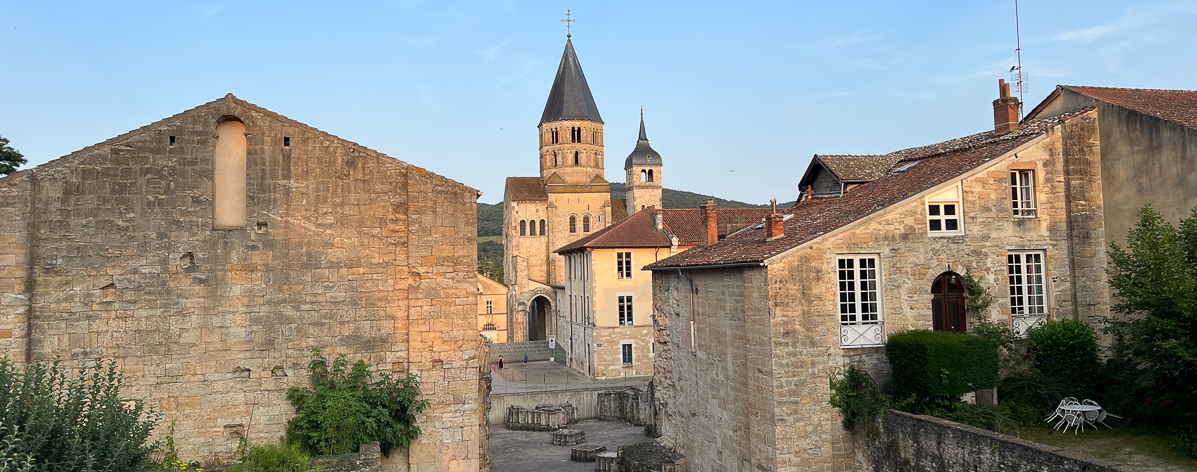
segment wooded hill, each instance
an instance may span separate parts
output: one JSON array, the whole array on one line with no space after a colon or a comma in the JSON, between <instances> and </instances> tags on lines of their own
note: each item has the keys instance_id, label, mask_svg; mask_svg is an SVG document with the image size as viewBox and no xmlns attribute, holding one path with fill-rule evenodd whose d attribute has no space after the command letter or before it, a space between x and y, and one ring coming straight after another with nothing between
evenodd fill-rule
<instances>
[{"instance_id":1,"label":"wooded hill","mask_svg":"<svg viewBox=\"0 0 1197 472\"><path fill-rule=\"evenodd\" d=\"M503 250L501 239L503 219L503 203L493 204L477 203L478 271L491 275L499 281L503 278L502 270ZM663 207L668 209L685 208L697 208L705 202L707 198L714 198L718 208L766 208L767 204L757 205L690 192L665 188L662 192ZM625 183L611 183L611 198L622 199L625 194ZM779 204L779 208L792 206L794 201Z\"/></svg>"},{"instance_id":2,"label":"wooded hill","mask_svg":"<svg viewBox=\"0 0 1197 472\"><path fill-rule=\"evenodd\" d=\"M768 204L752 204L690 192L665 188L662 193L663 207L668 209L681 208L697 208L704 203L707 198L715 198L715 202L718 208L766 208ZM478 203L478 236L502 236L501 229L503 218L503 212L502 203L490 204ZM611 198L618 199L624 198L625 192L625 183L611 183ZM784 203L779 203L779 207L790 207L795 202L791 201Z\"/></svg>"}]
</instances>

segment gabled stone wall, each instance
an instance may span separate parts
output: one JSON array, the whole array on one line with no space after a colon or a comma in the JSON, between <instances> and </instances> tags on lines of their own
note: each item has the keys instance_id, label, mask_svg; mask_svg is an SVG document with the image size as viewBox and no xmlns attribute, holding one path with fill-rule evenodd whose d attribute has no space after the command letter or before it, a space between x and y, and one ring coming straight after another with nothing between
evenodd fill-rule
<instances>
[{"instance_id":1,"label":"gabled stone wall","mask_svg":"<svg viewBox=\"0 0 1197 472\"><path fill-rule=\"evenodd\" d=\"M479 398L476 312L476 190L238 100L232 95L0 180L0 212L5 218L0 253L0 335L9 355L19 360L58 355L74 360L103 355L116 356L124 369L129 397L146 397L167 414L159 435L173 422L181 456L208 462L230 459L241 435L261 443L277 441L294 410L284 396L289 387L309 384L307 365L311 349L368 362L381 371L418 373L431 407L418 417L424 434L411 447L410 463L422 470L477 469L479 457ZM215 124L224 119L238 119L246 125L247 157L246 226L232 230L213 230ZM408 457L392 454L392 470L407 470Z\"/></svg>"}]
</instances>

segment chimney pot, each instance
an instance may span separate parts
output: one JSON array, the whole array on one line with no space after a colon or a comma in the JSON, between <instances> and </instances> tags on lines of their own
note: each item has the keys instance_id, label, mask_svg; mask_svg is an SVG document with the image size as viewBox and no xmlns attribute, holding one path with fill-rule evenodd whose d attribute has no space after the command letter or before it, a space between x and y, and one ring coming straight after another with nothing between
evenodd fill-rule
<instances>
[{"instance_id":1,"label":"chimney pot","mask_svg":"<svg viewBox=\"0 0 1197 472\"><path fill-rule=\"evenodd\" d=\"M704 241L704 245L709 245L718 242L718 223L716 209L716 205L713 198L708 198L705 203L701 206L702 214L706 229Z\"/></svg>"},{"instance_id":2,"label":"chimney pot","mask_svg":"<svg viewBox=\"0 0 1197 472\"><path fill-rule=\"evenodd\" d=\"M1019 102L1017 98L1010 96L1010 89L1008 84L1003 79L999 79L999 87L1000 97L993 101L994 113L994 130L998 133L1005 133L1019 128Z\"/></svg>"},{"instance_id":3,"label":"chimney pot","mask_svg":"<svg viewBox=\"0 0 1197 472\"><path fill-rule=\"evenodd\" d=\"M766 223L768 235L768 240L773 240L784 236L784 215L778 213L774 213L769 215Z\"/></svg>"}]
</instances>

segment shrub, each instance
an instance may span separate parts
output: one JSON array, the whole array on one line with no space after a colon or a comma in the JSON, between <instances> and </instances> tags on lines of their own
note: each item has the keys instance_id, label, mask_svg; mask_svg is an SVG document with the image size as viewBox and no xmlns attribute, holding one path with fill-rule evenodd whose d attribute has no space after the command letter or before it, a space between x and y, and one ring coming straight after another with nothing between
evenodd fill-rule
<instances>
[{"instance_id":1,"label":"shrub","mask_svg":"<svg viewBox=\"0 0 1197 472\"><path fill-rule=\"evenodd\" d=\"M976 336L924 330L914 330L891 335L886 343L886 353L892 368L894 397L899 399L914 398L944 397L957 398L966 392L995 387L998 382L998 369L999 361L997 347L993 341Z\"/></svg>"},{"instance_id":2,"label":"shrub","mask_svg":"<svg viewBox=\"0 0 1197 472\"><path fill-rule=\"evenodd\" d=\"M853 430L858 422L866 422L871 423L882 414L888 406L888 400L867 372L861 370L850 364L845 370L831 374L830 379L830 385L832 392L830 404L841 410L842 422L845 429Z\"/></svg>"},{"instance_id":3,"label":"shrub","mask_svg":"<svg viewBox=\"0 0 1197 472\"><path fill-rule=\"evenodd\" d=\"M3 427L5 460L2 467L8 470L54 471L118 471L141 470L158 444L147 445L146 441L161 415L149 408L142 399L127 400L121 396L122 375L113 359L83 360L74 372L62 366L61 359L45 362L33 362L19 368L5 355L0 361L0 423Z\"/></svg>"},{"instance_id":4,"label":"shrub","mask_svg":"<svg viewBox=\"0 0 1197 472\"><path fill-rule=\"evenodd\" d=\"M238 463L229 468L229 472L306 472L310 465L310 457L297 445L284 443L265 445L255 445L251 447L245 457Z\"/></svg>"},{"instance_id":5,"label":"shrub","mask_svg":"<svg viewBox=\"0 0 1197 472\"><path fill-rule=\"evenodd\" d=\"M986 405L959 403L954 410L941 416L942 418L980 428L1008 434L1016 432L1016 420L1006 405Z\"/></svg>"},{"instance_id":6,"label":"shrub","mask_svg":"<svg viewBox=\"0 0 1197 472\"><path fill-rule=\"evenodd\" d=\"M286 441L297 445L310 455L337 455L357 451L361 444L378 440L383 454L388 456L392 449L405 449L421 432L414 415L428 406L427 399L417 400L419 385L418 379L413 373L401 378L383 372L377 381L371 384L372 373L368 364L360 360L350 367L344 355L338 355L331 364L318 350L314 349L309 365L312 377L312 389L291 387L286 395L296 409L297 416L288 422Z\"/></svg>"},{"instance_id":7,"label":"shrub","mask_svg":"<svg viewBox=\"0 0 1197 472\"><path fill-rule=\"evenodd\" d=\"M1096 336L1092 327L1079 320L1065 319L1056 321L1050 321L1027 330L1027 335L1030 340L1032 360L1037 369L1049 377L1060 380L1068 389L1069 394L1075 396L1088 396L1092 391L1092 386L1097 379L1100 365L1098 360Z\"/></svg>"}]
</instances>

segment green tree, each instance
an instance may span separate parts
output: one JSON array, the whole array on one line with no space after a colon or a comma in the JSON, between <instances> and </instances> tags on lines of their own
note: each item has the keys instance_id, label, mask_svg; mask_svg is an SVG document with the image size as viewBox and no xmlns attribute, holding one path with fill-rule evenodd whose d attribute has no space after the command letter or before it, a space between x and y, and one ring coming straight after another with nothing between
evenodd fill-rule
<instances>
[{"instance_id":1,"label":"green tree","mask_svg":"<svg viewBox=\"0 0 1197 472\"><path fill-rule=\"evenodd\" d=\"M9 140L0 135L0 175L8 175L16 171L18 167L28 163L21 153L9 145Z\"/></svg>"},{"instance_id":2,"label":"green tree","mask_svg":"<svg viewBox=\"0 0 1197 472\"><path fill-rule=\"evenodd\" d=\"M1197 419L1197 320L1197 209L1187 218L1180 221L1179 230L1164 220L1161 214L1148 205L1139 211L1140 220L1128 235L1126 247L1111 242L1108 271L1110 284L1116 297L1111 311L1121 316L1107 318L1105 332L1115 334L1121 341L1120 346L1130 360L1147 369L1155 384L1156 395L1148 401L1175 403L1176 421Z\"/></svg>"}]
</instances>

